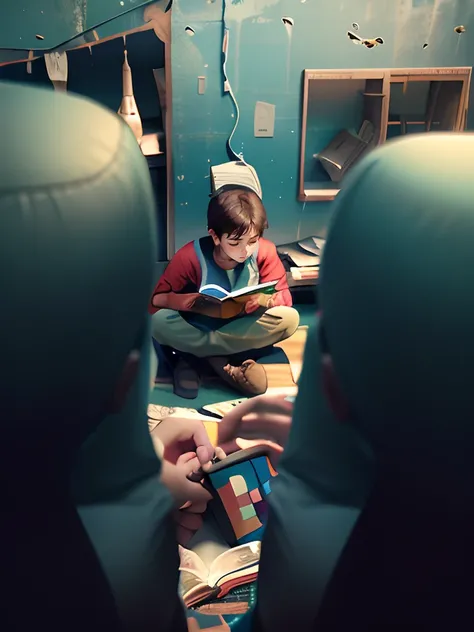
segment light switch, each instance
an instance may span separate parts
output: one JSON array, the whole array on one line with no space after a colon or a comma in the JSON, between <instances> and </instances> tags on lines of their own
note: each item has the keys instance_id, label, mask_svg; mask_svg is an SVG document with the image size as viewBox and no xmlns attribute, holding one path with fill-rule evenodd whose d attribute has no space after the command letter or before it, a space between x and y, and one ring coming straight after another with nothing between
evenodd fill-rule
<instances>
[{"instance_id":1,"label":"light switch","mask_svg":"<svg viewBox=\"0 0 474 632\"><path fill-rule=\"evenodd\" d=\"M276 106L275 105L263 102L257 102L255 107L254 122L254 137L274 137L275 115Z\"/></svg>"},{"instance_id":2,"label":"light switch","mask_svg":"<svg viewBox=\"0 0 474 632\"><path fill-rule=\"evenodd\" d=\"M198 93L199 95L203 95L205 93L206 81L206 77L204 76L199 76L198 79Z\"/></svg>"}]
</instances>

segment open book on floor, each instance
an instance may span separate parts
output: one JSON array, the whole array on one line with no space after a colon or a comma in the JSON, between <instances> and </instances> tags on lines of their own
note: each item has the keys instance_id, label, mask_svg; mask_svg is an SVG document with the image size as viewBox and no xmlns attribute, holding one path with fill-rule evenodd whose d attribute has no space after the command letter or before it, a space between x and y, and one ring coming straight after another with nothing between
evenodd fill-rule
<instances>
[{"instance_id":1,"label":"open book on floor","mask_svg":"<svg viewBox=\"0 0 474 632\"><path fill-rule=\"evenodd\" d=\"M233 588L255 581L257 577L261 546L261 542L255 541L231 548L221 553L208 567L197 553L179 546L180 562L180 593L186 607L190 607L213 598L222 598Z\"/></svg>"},{"instance_id":2,"label":"open book on floor","mask_svg":"<svg viewBox=\"0 0 474 632\"><path fill-rule=\"evenodd\" d=\"M256 294L263 294L270 295L275 293L278 281L272 281L246 287L230 292L218 285L214 284L208 284L203 286L199 289L199 293L205 296L215 298L222 302L231 299L236 299L242 297L249 297Z\"/></svg>"}]
</instances>

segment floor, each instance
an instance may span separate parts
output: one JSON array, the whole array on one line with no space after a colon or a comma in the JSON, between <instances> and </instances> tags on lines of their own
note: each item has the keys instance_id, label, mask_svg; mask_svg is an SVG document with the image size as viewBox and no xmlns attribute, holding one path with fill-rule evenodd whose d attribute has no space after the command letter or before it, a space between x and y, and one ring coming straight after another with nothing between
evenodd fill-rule
<instances>
[{"instance_id":1,"label":"floor","mask_svg":"<svg viewBox=\"0 0 474 632\"><path fill-rule=\"evenodd\" d=\"M284 350L290 364L277 362L264 363L269 381L269 392L277 393L282 386L287 391L297 380L301 366L307 327L313 322L315 309L314 305L295 305L300 314L300 328L292 338L278 345ZM239 394L229 388L224 383L216 382L201 386L198 397L193 400L184 399L174 395L170 384L160 384L155 386L150 398L150 403L157 404L162 406L189 407L198 409L204 405L238 398ZM294 386L294 394L296 394L296 387Z\"/></svg>"}]
</instances>

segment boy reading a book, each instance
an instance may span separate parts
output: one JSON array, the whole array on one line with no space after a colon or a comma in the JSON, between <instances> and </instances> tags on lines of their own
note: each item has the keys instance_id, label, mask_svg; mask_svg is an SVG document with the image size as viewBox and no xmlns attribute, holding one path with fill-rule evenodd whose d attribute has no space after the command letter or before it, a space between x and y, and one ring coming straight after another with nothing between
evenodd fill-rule
<instances>
[{"instance_id":1,"label":"boy reading a book","mask_svg":"<svg viewBox=\"0 0 474 632\"><path fill-rule=\"evenodd\" d=\"M187 244L176 252L154 290L149 308L152 318L153 337L163 347L173 351L178 358L175 364L175 386L183 378L195 386L189 397L196 396L199 377L189 363L194 358L206 358L214 370L226 381L245 394L252 395L265 392L268 385L264 368L251 359L232 365L232 356L263 348L288 338L296 331L299 323L299 313L293 308L285 271L273 243L262 237L268 225L266 211L258 195L249 189L227 185L217 191L210 200L207 213L208 235ZM230 292L263 283L276 281L275 293L268 295L258 293L223 302L200 293L200 288L212 284Z\"/></svg>"}]
</instances>

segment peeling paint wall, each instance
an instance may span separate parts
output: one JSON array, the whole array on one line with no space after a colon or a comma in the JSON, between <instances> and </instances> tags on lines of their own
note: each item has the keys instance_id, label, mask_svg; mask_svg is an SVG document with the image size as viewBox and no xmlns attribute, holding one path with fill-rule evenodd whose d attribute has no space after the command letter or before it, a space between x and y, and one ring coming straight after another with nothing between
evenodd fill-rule
<instances>
[{"instance_id":1,"label":"peeling paint wall","mask_svg":"<svg viewBox=\"0 0 474 632\"><path fill-rule=\"evenodd\" d=\"M306 68L338 68L464 66L474 64L474 1L464 0L227 0L224 6L221 0L174 0L172 30L173 112L173 141L175 188L175 228L177 248L205 231L207 202L210 190L208 166L229 160L225 145L235 124L236 110L228 93L223 93L222 54L224 15L229 37L228 48L227 75L238 105L240 119L232 141L232 148L255 167L260 179L270 222L269 237L278 242L296 239L298 231L301 236L324 232L331 211L331 203L301 203L297 201L301 115L302 71ZM257 100L276 105L275 129L273 138L254 138L254 113ZM365 45L355 46L347 36L347 31L353 31L363 40L383 39L370 48ZM453 32L456 25L466 25L466 33L459 35ZM198 90L198 77L205 77L205 91Z\"/></svg>"},{"instance_id":2,"label":"peeling paint wall","mask_svg":"<svg viewBox=\"0 0 474 632\"><path fill-rule=\"evenodd\" d=\"M70 40L87 30L96 28L97 26L123 16L122 23L127 25L123 29L121 24L115 32L134 27L128 26L129 19L124 17L128 12L135 12L141 7L140 15L143 15L143 8L155 0L1 0L0 7L0 47L4 49L50 49ZM36 34L43 35L39 44Z\"/></svg>"}]
</instances>

